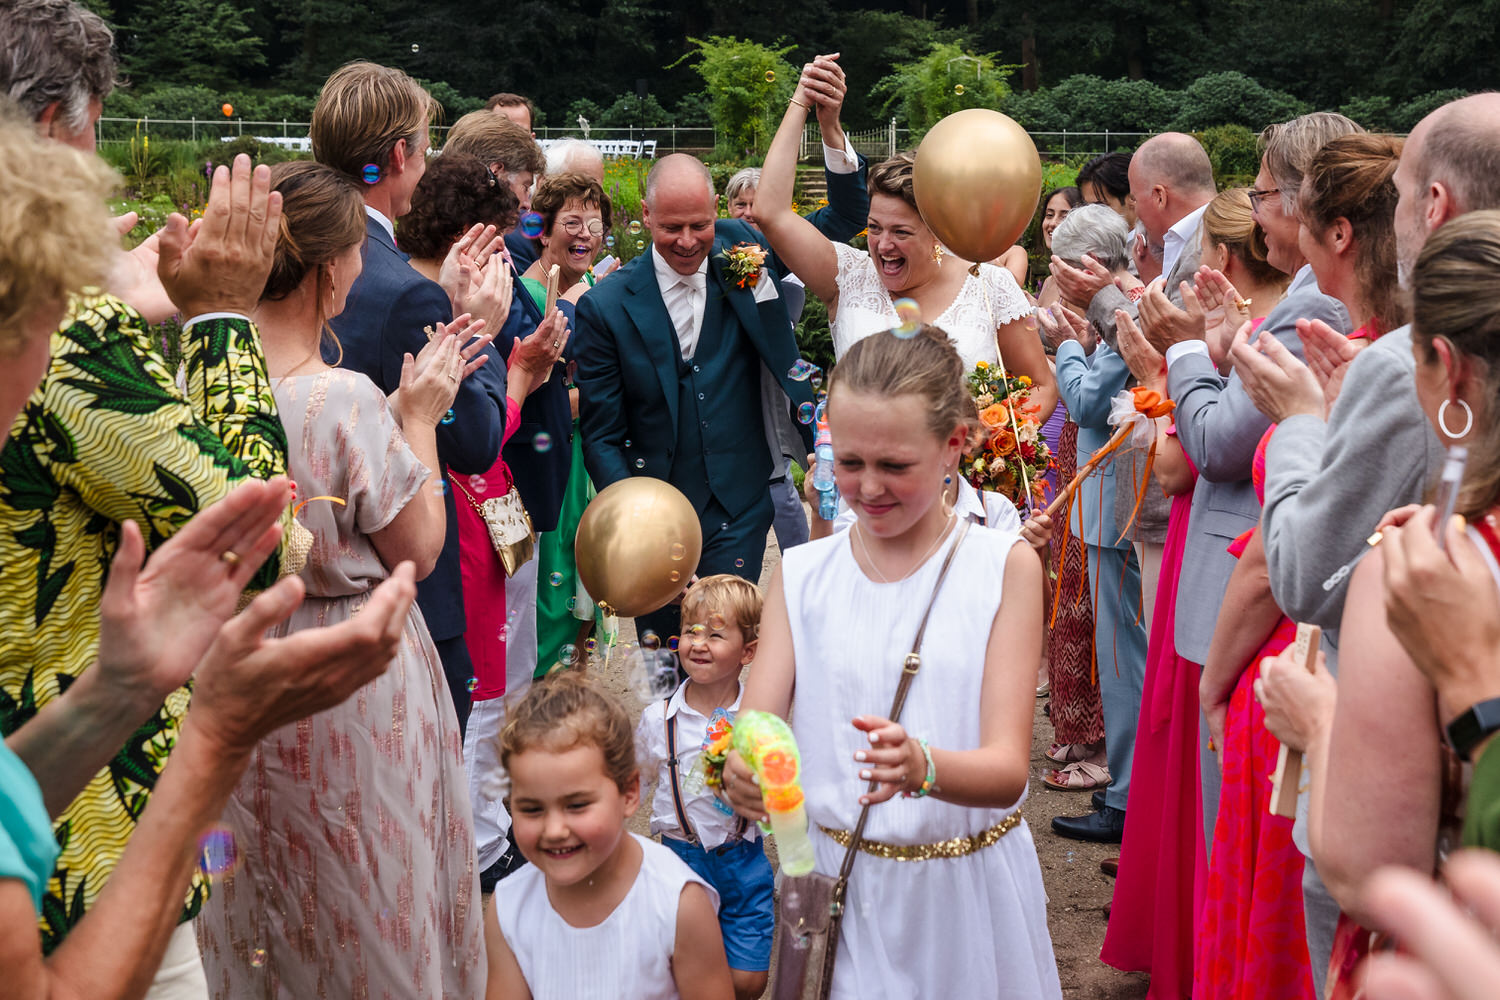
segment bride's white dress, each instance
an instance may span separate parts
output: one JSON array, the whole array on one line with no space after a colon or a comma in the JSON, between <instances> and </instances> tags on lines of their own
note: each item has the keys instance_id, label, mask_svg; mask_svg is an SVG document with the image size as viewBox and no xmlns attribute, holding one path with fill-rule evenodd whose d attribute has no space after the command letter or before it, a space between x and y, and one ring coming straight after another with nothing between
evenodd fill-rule
<instances>
[{"instance_id":1,"label":"bride's white dress","mask_svg":"<svg viewBox=\"0 0 1500 1000\"><path fill-rule=\"evenodd\" d=\"M981 264L979 278L969 274L953 303L932 324L948 333L969 371L980 361L997 363L995 329L1029 313L1033 308L1009 271L989 264ZM868 252L845 244L834 243L838 264L837 278L838 300L831 328L835 356L840 359L855 342L876 333L899 325L894 302ZM951 258L946 266L964 266Z\"/></svg>"}]
</instances>

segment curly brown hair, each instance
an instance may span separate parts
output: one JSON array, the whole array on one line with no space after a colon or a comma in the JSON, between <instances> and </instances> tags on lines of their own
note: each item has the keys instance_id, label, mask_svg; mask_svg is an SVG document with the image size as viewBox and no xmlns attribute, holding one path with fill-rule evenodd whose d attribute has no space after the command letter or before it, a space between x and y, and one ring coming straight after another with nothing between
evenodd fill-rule
<instances>
[{"instance_id":1,"label":"curly brown hair","mask_svg":"<svg viewBox=\"0 0 1500 1000\"><path fill-rule=\"evenodd\" d=\"M415 189L410 211L399 219L400 243L404 251L419 259L444 258L452 243L475 223L492 224L502 233L516 226L519 210L518 200L508 185L498 179L480 159L475 156L447 151L433 160Z\"/></svg>"},{"instance_id":2,"label":"curly brown hair","mask_svg":"<svg viewBox=\"0 0 1500 1000\"><path fill-rule=\"evenodd\" d=\"M542 216L544 223L541 234L550 234L558 214L569 201L577 199L582 201L584 205L598 207L600 211L602 224L606 233L612 229L612 208L610 200L598 182L581 173L562 173L543 177L532 198L532 210ZM540 245L540 235L532 240Z\"/></svg>"}]
</instances>

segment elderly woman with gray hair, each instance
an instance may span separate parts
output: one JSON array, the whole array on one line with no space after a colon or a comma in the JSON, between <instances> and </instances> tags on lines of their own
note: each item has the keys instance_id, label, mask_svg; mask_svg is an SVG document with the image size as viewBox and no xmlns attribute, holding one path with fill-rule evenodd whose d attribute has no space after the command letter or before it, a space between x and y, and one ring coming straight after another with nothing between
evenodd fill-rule
<instances>
[{"instance_id":1,"label":"elderly woman with gray hair","mask_svg":"<svg viewBox=\"0 0 1500 1000\"><path fill-rule=\"evenodd\" d=\"M1129 271L1130 257L1128 246L1130 231L1123 217L1105 205L1085 204L1071 210L1052 234L1052 253L1073 267L1084 268L1084 256L1092 256L1120 281L1123 290L1132 301L1137 301L1144 292L1144 285ZM1088 303L1071 302L1059 288L1059 304L1082 316L1086 312ZM1092 350L1091 344L1084 344L1086 352Z\"/></svg>"}]
</instances>

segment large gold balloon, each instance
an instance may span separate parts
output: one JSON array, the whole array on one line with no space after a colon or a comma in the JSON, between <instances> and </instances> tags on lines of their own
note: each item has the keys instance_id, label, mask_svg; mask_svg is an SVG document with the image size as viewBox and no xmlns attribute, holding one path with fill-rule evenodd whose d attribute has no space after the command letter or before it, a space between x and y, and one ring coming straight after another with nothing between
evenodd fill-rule
<instances>
[{"instance_id":1,"label":"large gold balloon","mask_svg":"<svg viewBox=\"0 0 1500 1000\"><path fill-rule=\"evenodd\" d=\"M1013 119L992 110L973 107L942 118L926 135L917 149L913 178L915 199L922 218L945 247L962 259L980 262L991 260L1007 250L1028 227L1040 195L1042 178L1038 152L1030 137Z\"/></svg>"},{"instance_id":2,"label":"large gold balloon","mask_svg":"<svg viewBox=\"0 0 1500 1000\"><path fill-rule=\"evenodd\" d=\"M589 594L616 615L632 618L660 609L678 595L695 572L702 548L702 533L695 509L682 493L665 481L647 477L632 477L605 487L588 505L578 526L574 548L578 573Z\"/></svg>"}]
</instances>

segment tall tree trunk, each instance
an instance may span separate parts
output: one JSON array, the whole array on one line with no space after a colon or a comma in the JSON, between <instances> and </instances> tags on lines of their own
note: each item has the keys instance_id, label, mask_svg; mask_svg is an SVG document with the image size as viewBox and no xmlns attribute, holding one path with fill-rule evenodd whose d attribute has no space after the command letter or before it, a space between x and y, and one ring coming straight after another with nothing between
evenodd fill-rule
<instances>
[{"instance_id":1,"label":"tall tree trunk","mask_svg":"<svg viewBox=\"0 0 1500 1000\"><path fill-rule=\"evenodd\" d=\"M1039 88L1040 68L1036 52L1036 39L1034 23L1030 14L1023 15L1022 24L1023 36L1021 42L1022 88L1031 93Z\"/></svg>"}]
</instances>

